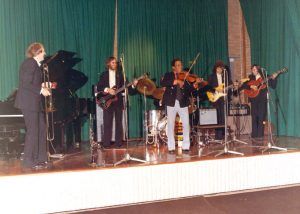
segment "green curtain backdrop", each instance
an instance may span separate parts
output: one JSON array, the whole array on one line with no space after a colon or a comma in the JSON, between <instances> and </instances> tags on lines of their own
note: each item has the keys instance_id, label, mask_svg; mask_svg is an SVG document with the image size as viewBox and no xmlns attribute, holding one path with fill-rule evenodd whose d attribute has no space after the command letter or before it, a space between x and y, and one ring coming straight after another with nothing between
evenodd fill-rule
<instances>
[{"instance_id":1,"label":"green curtain backdrop","mask_svg":"<svg viewBox=\"0 0 300 214\"><path fill-rule=\"evenodd\" d=\"M86 97L91 97L91 87L98 79L99 74L103 69L103 65L105 58L113 53L114 17L115 1L99 0L0 0L0 44L1 50L0 67L1 77L0 82L1 86L0 99L4 98L18 85L18 72L20 64L25 59L25 51L28 45L36 40L42 42L45 46L47 54L53 54L60 49L76 52L78 57L83 59L76 68L87 75L89 79L88 83L77 93L81 96Z\"/></svg>"},{"instance_id":2,"label":"green curtain backdrop","mask_svg":"<svg viewBox=\"0 0 300 214\"><path fill-rule=\"evenodd\" d=\"M150 73L150 79L154 78L157 85L159 85L160 78L166 72L171 70L171 60L175 57L180 57L183 61L185 66L189 67L190 63L199 51L200 55L197 63L193 69L195 73L206 79L211 70L214 63L217 59L227 61L228 56L227 39L227 0L188 0L184 1L180 0L118 0L118 18L119 54L124 53L125 57L125 69L129 80L146 72ZM130 97L131 105L129 115L129 133L131 137L142 136L142 124L144 105L142 95L136 95ZM154 109L152 99L147 99L147 109Z\"/></svg>"},{"instance_id":3,"label":"green curtain backdrop","mask_svg":"<svg viewBox=\"0 0 300 214\"><path fill-rule=\"evenodd\" d=\"M81 97L91 97L92 85L98 81L100 72L103 70L105 58L113 53L115 2L114 0L42 0L0 0L0 45L1 49L0 60L0 71L1 75L0 82L0 100L5 99L18 84L18 72L20 64L25 58L25 50L30 43L37 41L42 42L45 46L47 54L51 55L60 50L66 50L76 52L78 57L83 59L75 68L85 74L89 79L86 85L76 93ZM87 139L87 123L85 126L85 139Z\"/></svg>"},{"instance_id":4,"label":"green curtain backdrop","mask_svg":"<svg viewBox=\"0 0 300 214\"><path fill-rule=\"evenodd\" d=\"M278 0L240 0L251 42L251 51L252 63L259 64L271 73L285 66L289 68L289 72L279 77L277 89L272 91L271 115L272 123L277 127L278 135L300 136L299 128L300 126L300 121L298 117L300 106L300 86L299 82L300 78L300 58L299 54L300 46L300 1L296 0L288 0L284 1Z\"/></svg>"}]
</instances>

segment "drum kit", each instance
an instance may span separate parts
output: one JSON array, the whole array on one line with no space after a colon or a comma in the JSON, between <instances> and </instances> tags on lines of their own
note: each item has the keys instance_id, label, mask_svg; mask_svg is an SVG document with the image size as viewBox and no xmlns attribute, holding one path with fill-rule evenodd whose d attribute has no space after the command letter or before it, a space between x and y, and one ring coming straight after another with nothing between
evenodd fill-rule
<instances>
[{"instance_id":1,"label":"drum kit","mask_svg":"<svg viewBox=\"0 0 300 214\"><path fill-rule=\"evenodd\" d=\"M147 78L139 80L136 87L137 91L144 95L145 99L144 100L145 104L144 125L144 132L146 136L146 140L145 140L147 144L152 144L155 146L159 146L159 143L167 143L167 116L165 110L146 110L146 96L151 96L155 99L160 100L162 99L165 91L165 87L157 88L155 84L151 79ZM178 142L182 140L182 124L179 116L177 114L176 119L175 128L175 132L176 136L175 137Z\"/></svg>"}]
</instances>

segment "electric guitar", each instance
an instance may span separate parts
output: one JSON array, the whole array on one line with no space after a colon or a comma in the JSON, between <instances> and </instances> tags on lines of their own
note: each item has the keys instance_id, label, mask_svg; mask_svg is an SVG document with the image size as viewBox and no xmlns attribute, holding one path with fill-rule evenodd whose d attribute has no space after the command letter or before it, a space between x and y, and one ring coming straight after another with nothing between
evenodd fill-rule
<instances>
[{"instance_id":1,"label":"electric guitar","mask_svg":"<svg viewBox=\"0 0 300 214\"><path fill-rule=\"evenodd\" d=\"M247 83L247 85L251 86L253 85L257 87L257 91L256 89L249 88L251 89L245 89L244 92L248 97L253 98L254 98L259 95L260 91L261 90L267 87L265 83L273 76L271 75L264 79L261 76L260 78L256 80L252 80ZM287 69L286 67L272 74L277 74L276 79L280 74L288 72L288 67Z\"/></svg>"},{"instance_id":2,"label":"electric guitar","mask_svg":"<svg viewBox=\"0 0 300 214\"><path fill-rule=\"evenodd\" d=\"M215 88L215 92L209 92L211 91L206 92L208 99L211 102L216 102L219 98L227 95L227 94L222 92L218 92L218 90L220 90L224 91L224 83L222 83L222 84ZM250 80L248 79L250 78L244 78L239 81L239 83L243 83ZM232 85L227 86L225 91L227 91L229 89L234 87L234 84L230 84Z\"/></svg>"},{"instance_id":3,"label":"electric guitar","mask_svg":"<svg viewBox=\"0 0 300 214\"><path fill-rule=\"evenodd\" d=\"M98 91L100 92L95 93L96 98L96 102L100 107L104 109L108 109L111 105L114 102L118 100L117 96L116 95L121 92L125 90L125 88L129 87L134 84L132 83L135 81L133 81L129 83L120 88L115 91L115 95L112 95L108 93L103 91ZM138 81L142 79L147 78L147 75L145 74L136 79Z\"/></svg>"}]
</instances>

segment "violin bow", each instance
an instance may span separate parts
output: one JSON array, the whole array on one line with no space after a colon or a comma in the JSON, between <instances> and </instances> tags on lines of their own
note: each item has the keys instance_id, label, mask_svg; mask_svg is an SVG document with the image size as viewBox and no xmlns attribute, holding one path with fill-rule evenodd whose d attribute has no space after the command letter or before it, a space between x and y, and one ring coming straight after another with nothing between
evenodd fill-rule
<instances>
[{"instance_id":1,"label":"violin bow","mask_svg":"<svg viewBox=\"0 0 300 214\"><path fill-rule=\"evenodd\" d=\"M196 62L200 55L200 51L196 56L191 65L189 68L190 69L186 72L189 74L192 68L196 63ZM184 81L186 80L187 76L186 74L186 78L185 76Z\"/></svg>"}]
</instances>

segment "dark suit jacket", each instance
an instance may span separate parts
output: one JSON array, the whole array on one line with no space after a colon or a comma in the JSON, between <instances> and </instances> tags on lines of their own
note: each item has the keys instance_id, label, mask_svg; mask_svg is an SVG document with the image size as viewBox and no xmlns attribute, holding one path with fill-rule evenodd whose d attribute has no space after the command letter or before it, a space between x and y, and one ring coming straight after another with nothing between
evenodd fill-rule
<instances>
[{"instance_id":1,"label":"dark suit jacket","mask_svg":"<svg viewBox=\"0 0 300 214\"><path fill-rule=\"evenodd\" d=\"M15 107L21 109L39 112L40 111L42 110L41 105L41 101L42 97L40 94L42 79L42 73L40 67L39 67L37 62L32 58L28 58L21 64L19 76L19 86L15 102Z\"/></svg>"},{"instance_id":2,"label":"dark suit jacket","mask_svg":"<svg viewBox=\"0 0 300 214\"><path fill-rule=\"evenodd\" d=\"M208 79L208 83L212 88L216 88L218 86L218 82L217 75L214 71L214 73L210 75ZM229 85L232 84L232 81L230 77L229 76L228 83ZM222 82L224 82L224 76L222 73Z\"/></svg>"},{"instance_id":3,"label":"dark suit jacket","mask_svg":"<svg viewBox=\"0 0 300 214\"><path fill-rule=\"evenodd\" d=\"M97 85L97 89L99 91L97 92L104 91L105 88L110 88L109 83L109 70L105 70L101 75L99 81ZM121 71L117 70L116 75L116 88L118 89L124 86L124 79ZM119 105L123 105L123 103L122 92L121 92L117 94L117 96L118 100L115 103Z\"/></svg>"},{"instance_id":4,"label":"dark suit jacket","mask_svg":"<svg viewBox=\"0 0 300 214\"><path fill-rule=\"evenodd\" d=\"M176 85L173 85L173 84L175 77L174 72L167 72L161 80L161 87L166 87L166 89L163 96L163 105L170 106L174 107L173 106L175 105L176 97L176 89L177 91ZM189 104L189 99L190 93L194 90L195 90L192 85L186 81L185 82L183 88L180 89L182 94L183 95L181 100L179 101L180 105L180 107L187 107Z\"/></svg>"}]
</instances>

